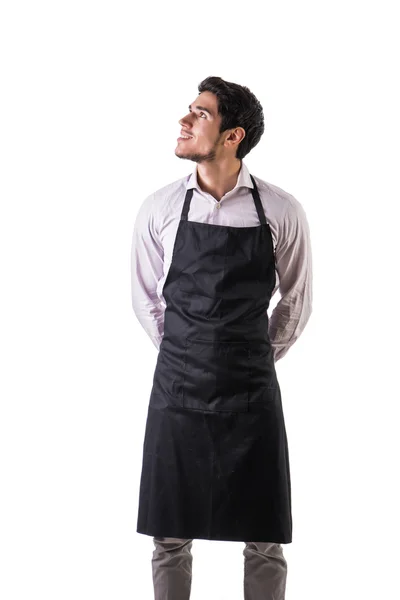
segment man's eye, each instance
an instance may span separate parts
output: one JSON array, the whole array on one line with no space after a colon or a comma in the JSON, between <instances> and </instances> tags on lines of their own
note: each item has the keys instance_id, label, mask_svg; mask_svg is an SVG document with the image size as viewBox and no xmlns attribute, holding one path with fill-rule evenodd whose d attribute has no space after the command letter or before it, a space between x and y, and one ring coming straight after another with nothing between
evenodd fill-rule
<instances>
[{"instance_id":1,"label":"man's eye","mask_svg":"<svg viewBox=\"0 0 400 600\"><path fill-rule=\"evenodd\" d=\"M199 114L202 115L204 115L205 118L207 118L207 115L202 111L201 110ZM189 113L192 113L192 110L189 109Z\"/></svg>"}]
</instances>

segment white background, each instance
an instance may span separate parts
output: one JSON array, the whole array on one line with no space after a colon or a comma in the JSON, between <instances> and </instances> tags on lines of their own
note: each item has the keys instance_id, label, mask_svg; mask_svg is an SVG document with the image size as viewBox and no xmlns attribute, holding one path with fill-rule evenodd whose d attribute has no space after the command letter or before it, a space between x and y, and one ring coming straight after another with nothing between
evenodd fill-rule
<instances>
[{"instance_id":1,"label":"white background","mask_svg":"<svg viewBox=\"0 0 400 600\"><path fill-rule=\"evenodd\" d=\"M174 156L180 119L197 95L197 84L211 74L248 86L263 104L267 129L258 145L245 159L251 172L293 194L303 205L311 228L314 270L314 312L301 338L276 366L281 386L291 459L294 531L292 544L283 547L288 563L287 599L330 600L398 598L399 521L398 466L398 392L399 156L398 22L394 2L146 2L21 2L3 1L0 16L1 217L0 222L1 289L0 554L2 600L112 600L153 599L151 572L152 539L135 532L144 427L157 351L133 315L130 296L130 243L136 212L147 194L191 172L193 164ZM192 600L237 600L242 599L243 543L194 541Z\"/></svg>"}]
</instances>

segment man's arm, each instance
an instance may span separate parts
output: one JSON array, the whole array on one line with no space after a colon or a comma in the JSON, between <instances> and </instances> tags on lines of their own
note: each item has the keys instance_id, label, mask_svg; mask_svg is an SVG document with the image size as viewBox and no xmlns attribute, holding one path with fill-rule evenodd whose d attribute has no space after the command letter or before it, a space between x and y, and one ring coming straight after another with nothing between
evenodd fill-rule
<instances>
[{"instance_id":1,"label":"man's arm","mask_svg":"<svg viewBox=\"0 0 400 600\"><path fill-rule=\"evenodd\" d=\"M311 315L313 294L312 285L312 260L310 234L309 227L305 212L301 205L292 195L284 217L276 249L276 264L279 277L279 290L281 297L270 317L269 334L274 353L275 362L283 357L299 337L304 329Z\"/></svg>"},{"instance_id":2,"label":"man's arm","mask_svg":"<svg viewBox=\"0 0 400 600\"><path fill-rule=\"evenodd\" d=\"M146 198L140 207L135 220L131 250L131 280L132 306L138 320L158 350L164 331L164 307L157 296L157 285L163 274L163 249L159 239L154 211L154 193Z\"/></svg>"}]
</instances>

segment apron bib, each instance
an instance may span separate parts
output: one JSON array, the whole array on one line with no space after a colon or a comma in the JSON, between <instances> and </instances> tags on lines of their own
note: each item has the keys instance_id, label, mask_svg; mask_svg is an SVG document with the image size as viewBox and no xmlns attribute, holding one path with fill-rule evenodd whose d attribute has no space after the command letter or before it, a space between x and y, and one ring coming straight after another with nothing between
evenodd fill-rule
<instances>
[{"instance_id":1,"label":"apron bib","mask_svg":"<svg viewBox=\"0 0 400 600\"><path fill-rule=\"evenodd\" d=\"M275 284L275 260L272 235L264 214L255 180L252 175L252 193L260 224L253 227L232 227L189 221L188 216L193 189L187 189L174 245L172 261L163 289L166 306L164 318L164 333L155 369L144 438L142 471L140 485L137 532L158 537L290 543L292 539L291 493L288 448L281 398L268 331L269 321L267 311Z\"/></svg>"}]
</instances>

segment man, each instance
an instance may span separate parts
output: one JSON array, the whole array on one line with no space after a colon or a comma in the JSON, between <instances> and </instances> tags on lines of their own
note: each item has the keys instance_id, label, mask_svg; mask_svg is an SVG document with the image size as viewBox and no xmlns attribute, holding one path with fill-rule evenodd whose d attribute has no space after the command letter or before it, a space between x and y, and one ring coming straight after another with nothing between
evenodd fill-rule
<instances>
[{"instance_id":1,"label":"man","mask_svg":"<svg viewBox=\"0 0 400 600\"><path fill-rule=\"evenodd\" d=\"M175 153L177 157L197 163L193 172L148 196L139 209L135 223L132 247L132 301L135 314L159 351L150 399L144 441L137 532L153 536L155 548L152 562L155 599L188 600L191 592L192 539L244 541L244 591L246 600L282 600L285 595L287 568L281 545L292 541L292 525L289 457L279 384L274 363L283 357L302 332L311 314L312 292L312 270L309 228L303 207L291 194L250 174L242 159L259 142L264 130L263 107L247 87L209 76L198 87L199 95L189 106L189 112L179 121L181 129ZM269 319L267 312L271 297L279 287L281 297Z\"/></svg>"}]
</instances>

